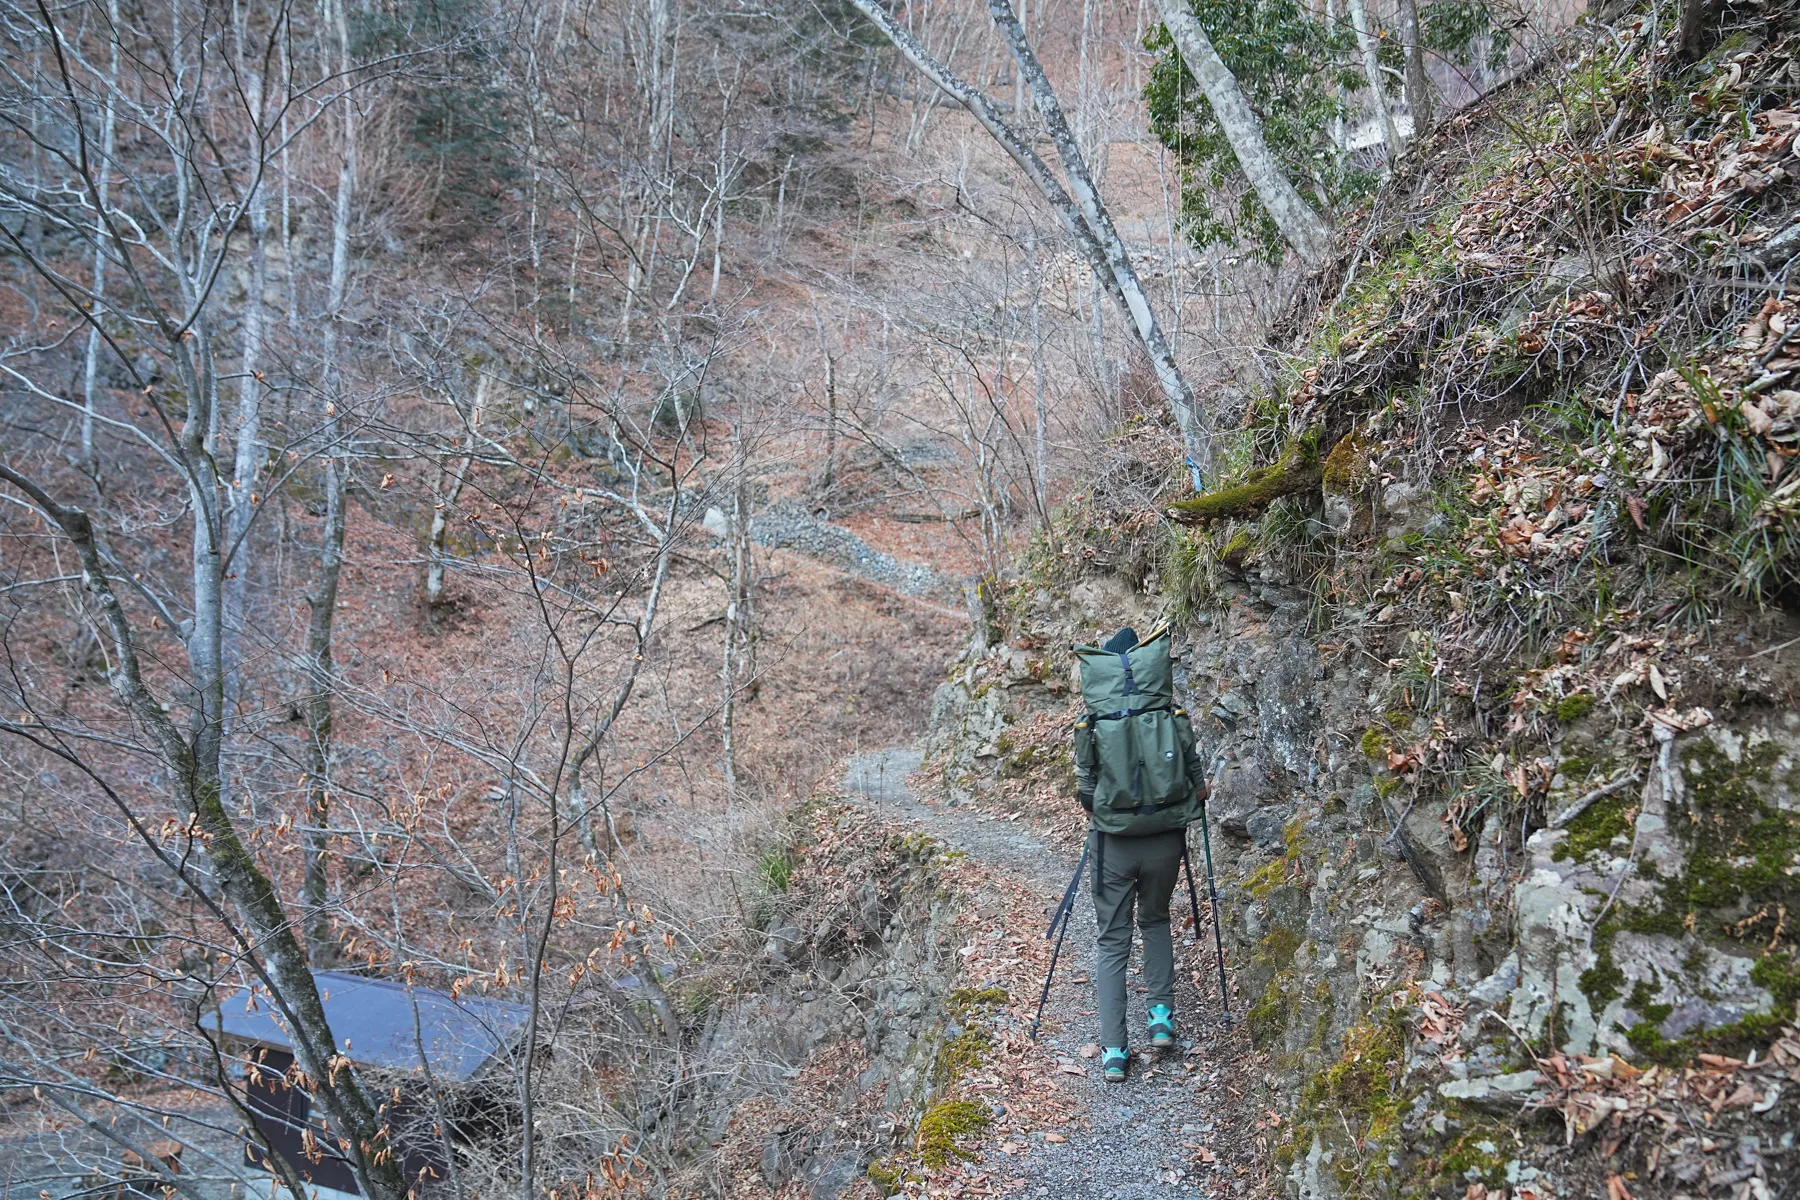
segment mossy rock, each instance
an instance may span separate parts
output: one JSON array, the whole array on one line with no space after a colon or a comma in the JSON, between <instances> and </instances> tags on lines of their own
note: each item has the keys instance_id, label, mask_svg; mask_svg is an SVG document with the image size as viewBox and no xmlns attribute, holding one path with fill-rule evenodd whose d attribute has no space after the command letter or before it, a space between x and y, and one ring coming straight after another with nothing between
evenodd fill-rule
<instances>
[{"instance_id":1,"label":"mossy rock","mask_svg":"<svg viewBox=\"0 0 1800 1200\"><path fill-rule=\"evenodd\" d=\"M1215 555L1218 562L1235 570L1240 570L1258 548L1255 538L1247 531L1240 531L1226 541Z\"/></svg>"},{"instance_id":2,"label":"mossy rock","mask_svg":"<svg viewBox=\"0 0 1800 1200\"><path fill-rule=\"evenodd\" d=\"M1369 443L1357 432L1353 431L1338 440L1322 464L1321 485L1324 491L1337 495L1352 496L1364 489L1373 481L1374 475L1369 459Z\"/></svg>"},{"instance_id":3,"label":"mossy rock","mask_svg":"<svg viewBox=\"0 0 1800 1200\"><path fill-rule=\"evenodd\" d=\"M937 1087L945 1087L965 1077L980 1066L984 1056L993 1043L987 1032L977 1029L967 1029L941 1045L933 1063L932 1080Z\"/></svg>"},{"instance_id":4,"label":"mossy rock","mask_svg":"<svg viewBox=\"0 0 1800 1200\"><path fill-rule=\"evenodd\" d=\"M1303 1085L1294 1133L1295 1144L1306 1144L1315 1135L1334 1149L1330 1170L1340 1193L1345 1196L1386 1196L1395 1194L1388 1154L1400 1148L1400 1119L1406 1098L1398 1082L1407 1056L1404 1009L1390 1005L1377 1009L1342 1035L1339 1056Z\"/></svg>"},{"instance_id":5,"label":"mossy rock","mask_svg":"<svg viewBox=\"0 0 1800 1200\"><path fill-rule=\"evenodd\" d=\"M977 1102L959 1099L945 1099L933 1104L921 1119L916 1144L921 1163L929 1168L944 1167L956 1160L972 1161L978 1157L975 1152L959 1144L958 1139L979 1134L989 1126L991 1119L987 1109Z\"/></svg>"},{"instance_id":6,"label":"mossy rock","mask_svg":"<svg viewBox=\"0 0 1800 1200\"><path fill-rule=\"evenodd\" d=\"M1740 1054L1764 1044L1790 1020L1800 999L1800 968L1792 950L1772 938L1783 916L1800 910L1800 814L1790 813L1769 798L1774 791L1793 788L1797 780L1774 776L1784 758L1780 742L1758 732L1745 736L1720 729L1684 743L1678 751L1686 793L1669 813L1669 823L1686 850L1686 865L1670 878L1644 873L1659 884L1656 898L1647 904L1616 906L1593 931L1594 964L1582 975L1581 986L1596 1012L1625 994L1626 1035L1635 1050L1649 1060L1674 1066L1702 1051ZM1623 930L1689 944L1694 960L1708 952L1750 960L1749 981L1769 995L1770 1007L1722 1025L1676 1031L1665 1024L1687 992L1713 1003L1712 984L1695 977L1701 966L1684 964L1680 975L1660 973L1654 985L1616 955L1615 943ZM1609 797L1570 823L1567 852L1574 857L1609 843L1630 830L1625 799Z\"/></svg>"},{"instance_id":7,"label":"mossy rock","mask_svg":"<svg viewBox=\"0 0 1800 1200\"><path fill-rule=\"evenodd\" d=\"M1246 1020L1253 1042L1259 1049L1269 1047L1279 1041L1293 1017L1298 1007L1293 991L1296 976L1292 970L1276 972L1246 1015Z\"/></svg>"}]
</instances>

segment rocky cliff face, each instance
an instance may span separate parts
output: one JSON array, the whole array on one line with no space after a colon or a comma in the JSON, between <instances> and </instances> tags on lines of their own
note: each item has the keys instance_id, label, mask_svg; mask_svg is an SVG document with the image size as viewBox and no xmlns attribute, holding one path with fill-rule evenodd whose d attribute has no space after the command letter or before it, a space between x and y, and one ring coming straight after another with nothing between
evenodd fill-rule
<instances>
[{"instance_id":1,"label":"rocky cliff face","mask_svg":"<svg viewBox=\"0 0 1800 1200\"><path fill-rule=\"evenodd\" d=\"M1756 705L1624 722L1573 707L1531 769L1546 777L1537 816L1488 794L1488 814L1469 818L1480 781L1461 791L1417 786L1393 735L1407 725L1405 671L1351 647L1374 619L1319 625L1310 596L1284 582L1229 579L1207 611L1179 625L1178 699L1203 719L1203 750L1225 756L1210 809L1236 1006L1266 1058L1266 1104L1287 1118L1271 1145L1296 1196L1452 1188L1536 1170L1580 1177L1571 1161L1538 1168L1533 1148L1472 1152L1469 1134L1557 1102L1558 1082L1533 1063L1552 1054L1641 1067L1763 1047L1792 1019L1800 991L1785 927L1800 869L1800 713ZM930 746L953 787L1066 821L1072 809L1065 747L1069 689L1055 652L1000 645L963 661L937 695ZM1156 599L1090 579L1066 596L1046 589L1023 621L1026 643L1049 647L1092 636L1099 621L1153 625ZM1564 1142L1558 1121L1532 1140Z\"/></svg>"}]
</instances>

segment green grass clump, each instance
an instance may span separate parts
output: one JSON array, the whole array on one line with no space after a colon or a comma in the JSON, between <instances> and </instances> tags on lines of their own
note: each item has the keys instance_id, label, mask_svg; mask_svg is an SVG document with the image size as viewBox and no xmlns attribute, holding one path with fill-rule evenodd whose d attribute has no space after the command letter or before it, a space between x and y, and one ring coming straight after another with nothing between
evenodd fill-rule
<instances>
[{"instance_id":1,"label":"green grass clump","mask_svg":"<svg viewBox=\"0 0 1800 1200\"><path fill-rule=\"evenodd\" d=\"M790 847L777 846L766 849L756 862L754 870L755 876L773 893L785 893L790 885L796 864Z\"/></svg>"}]
</instances>

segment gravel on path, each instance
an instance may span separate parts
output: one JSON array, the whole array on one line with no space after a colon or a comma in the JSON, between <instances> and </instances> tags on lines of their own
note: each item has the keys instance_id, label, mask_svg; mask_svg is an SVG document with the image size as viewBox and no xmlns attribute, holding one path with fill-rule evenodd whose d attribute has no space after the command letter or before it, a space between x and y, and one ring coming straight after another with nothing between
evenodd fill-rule
<instances>
[{"instance_id":1,"label":"gravel on path","mask_svg":"<svg viewBox=\"0 0 1800 1200\"><path fill-rule=\"evenodd\" d=\"M1073 1200L1188 1200L1258 1199L1275 1194L1266 1179L1267 1153L1257 1145L1257 1113L1249 1104L1255 1055L1240 1024L1227 1035L1219 1024L1217 991L1202 993L1193 980L1215 978L1210 942L1177 937L1177 1020L1183 1036L1180 1051L1139 1053L1124 1084L1103 1083L1097 1061L1080 1058L1081 1047L1097 1036L1092 987L1096 929L1084 879L1045 1012L1042 1039L1047 1055L1083 1066L1088 1074L1067 1082L1086 1109L1088 1129L1073 1128L1062 1145L1037 1138L1008 1162L986 1145L988 1167L999 1163L1025 1183L1012 1195ZM900 823L913 825L982 865L1014 877L1042 899L1046 914L1058 903L1075 865L1030 826L988 816L976 808L929 804L914 793L907 780L922 764L919 750L905 746L863 754L849 762L843 788L850 798ZM1130 996L1132 1029L1144 1029L1144 998L1134 990ZM1215 1156L1212 1165L1199 1161L1200 1146ZM1186 910L1186 895L1178 895L1178 913Z\"/></svg>"}]
</instances>

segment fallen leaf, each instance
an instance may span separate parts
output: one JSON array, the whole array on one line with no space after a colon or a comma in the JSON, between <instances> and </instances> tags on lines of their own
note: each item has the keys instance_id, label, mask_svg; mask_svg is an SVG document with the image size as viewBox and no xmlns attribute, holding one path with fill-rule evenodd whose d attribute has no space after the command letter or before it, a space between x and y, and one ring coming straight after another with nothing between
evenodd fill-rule
<instances>
[{"instance_id":1,"label":"fallen leaf","mask_svg":"<svg viewBox=\"0 0 1800 1200\"><path fill-rule=\"evenodd\" d=\"M1049 1143L1058 1144L1063 1144L1067 1142L1067 1137L1058 1133L1053 1132L1049 1132L1044 1135L1044 1140Z\"/></svg>"},{"instance_id":2,"label":"fallen leaf","mask_svg":"<svg viewBox=\"0 0 1800 1200\"><path fill-rule=\"evenodd\" d=\"M1648 668L1649 681L1652 689L1659 698L1666 702L1669 698L1668 690L1665 679L1657 666L1653 662Z\"/></svg>"},{"instance_id":3,"label":"fallen leaf","mask_svg":"<svg viewBox=\"0 0 1800 1200\"><path fill-rule=\"evenodd\" d=\"M1079 1077L1085 1077L1085 1070L1081 1067L1072 1063L1058 1063L1058 1072Z\"/></svg>"},{"instance_id":4,"label":"fallen leaf","mask_svg":"<svg viewBox=\"0 0 1800 1200\"><path fill-rule=\"evenodd\" d=\"M1078 1052L1082 1058L1091 1059L1098 1057L1102 1053L1102 1048L1096 1043L1088 1043L1081 1046Z\"/></svg>"}]
</instances>

